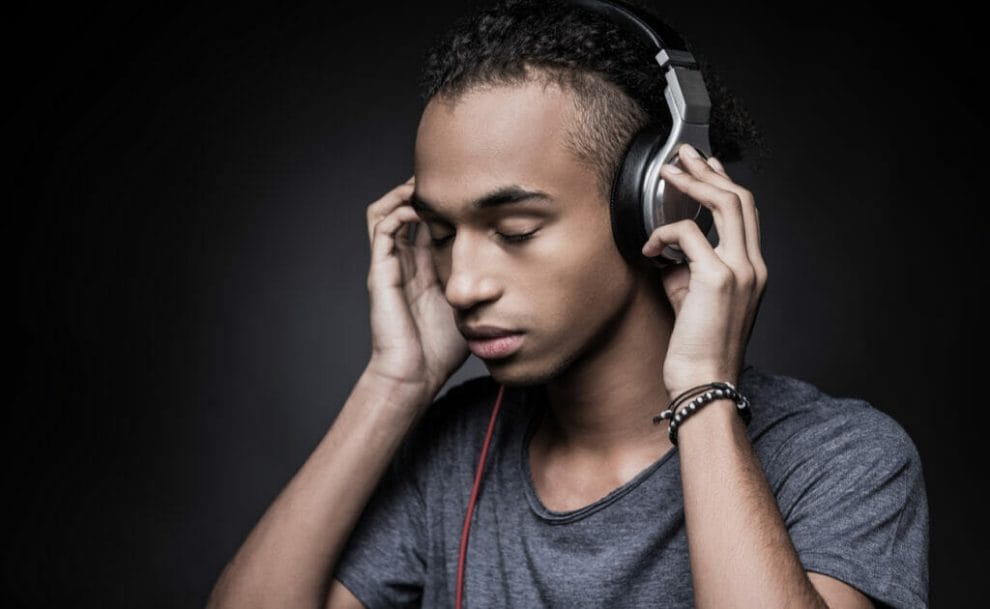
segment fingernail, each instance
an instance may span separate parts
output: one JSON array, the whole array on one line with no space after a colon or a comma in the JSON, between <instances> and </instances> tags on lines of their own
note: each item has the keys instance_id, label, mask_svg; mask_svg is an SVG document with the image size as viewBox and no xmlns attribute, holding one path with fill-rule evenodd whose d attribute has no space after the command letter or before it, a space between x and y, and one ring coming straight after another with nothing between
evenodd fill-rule
<instances>
[{"instance_id":1,"label":"fingernail","mask_svg":"<svg viewBox=\"0 0 990 609\"><path fill-rule=\"evenodd\" d=\"M663 167L668 171L672 173L682 173L684 172L680 168L673 164L669 163L668 163L663 166Z\"/></svg>"},{"instance_id":2,"label":"fingernail","mask_svg":"<svg viewBox=\"0 0 990 609\"><path fill-rule=\"evenodd\" d=\"M682 153L689 158L694 159L699 159L700 157L699 153L689 144L683 144L682 149Z\"/></svg>"}]
</instances>

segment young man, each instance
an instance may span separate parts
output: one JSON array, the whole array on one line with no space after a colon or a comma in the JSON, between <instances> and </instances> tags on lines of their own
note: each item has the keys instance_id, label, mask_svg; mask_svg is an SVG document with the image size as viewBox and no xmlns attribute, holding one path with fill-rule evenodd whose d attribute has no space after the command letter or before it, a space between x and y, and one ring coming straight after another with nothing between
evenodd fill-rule
<instances>
[{"instance_id":1,"label":"young man","mask_svg":"<svg viewBox=\"0 0 990 609\"><path fill-rule=\"evenodd\" d=\"M910 438L894 420L862 400L831 397L804 381L763 372L744 362L745 348L767 280L754 195L734 182L717 159L691 158L687 145L680 150L682 173L665 169L664 178L711 209L720 241L714 248L691 220L663 225L651 235L642 253L652 257L666 244L676 244L689 262L659 272L632 265L620 255L611 231L608 198L616 164L633 132L664 109L657 105L658 70L649 53L602 18L556 2L501 1L459 25L428 58L427 97L415 144L415 176L368 206L372 358L326 437L257 525L217 582L211 607L453 607L464 521L493 403L502 398L470 529L463 588L467 607L665 607L918 608L927 606L928 511L920 459ZM714 381L732 383L749 401L753 419L745 422L732 399L714 399L682 421L674 443L652 419L683 391ZM483 359L490 373L435 396L471 352ZM725 122L712 137L727 152ZM407 237L403 228L418 221L420 229Z\"/></svg>"}]
</instances>

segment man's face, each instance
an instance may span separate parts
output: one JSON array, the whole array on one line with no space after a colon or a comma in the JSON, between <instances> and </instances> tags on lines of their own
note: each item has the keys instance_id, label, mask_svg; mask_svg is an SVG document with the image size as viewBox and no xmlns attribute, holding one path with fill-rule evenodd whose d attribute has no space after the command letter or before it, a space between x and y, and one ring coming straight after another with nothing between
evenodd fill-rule
<instances>
[{"instance_id":1,"label":"man's face","mask_svg":"<svg viewBox=\"0 0 990 609\"><path fill-rule=\"evenodd\" d=\"M622 315L633 291L635 275L621 257L612 238L608 204L598 193L595 172L562 146L569 119L577 113L567 91L533 82L523 85L471 90L452 107L434 98L425 109L419 125L415 148L415 199L437 212L419 211L434 241L433 258L439 280L460 328L490 325L523 332L521 346L508 357L484 360L491 374L499 382L522 385L545 382L557 376L583 355L592 353L610 331L610 323ZM474 202L507 187L546 194L511 203L477 208ZM509 238L532 233L529 239L513 242Z\"/></svg>"}]
</instances>

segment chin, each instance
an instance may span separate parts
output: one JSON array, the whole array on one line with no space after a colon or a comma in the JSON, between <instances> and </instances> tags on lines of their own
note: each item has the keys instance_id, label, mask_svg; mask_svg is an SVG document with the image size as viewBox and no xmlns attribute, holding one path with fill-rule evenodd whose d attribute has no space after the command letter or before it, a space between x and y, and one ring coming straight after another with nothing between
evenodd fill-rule
<instances>
[{"instance_id":1,"label":"chin","mask_svg":"<svg viewBox=\"0 0 990 609\"><path fill-rule=\"evenodd\" d=\"M486 368L494 381L498 384L503 384L509 387L518 387L531 385L538 382L529 368L522 362L513 362L514 356L498 360L482 360Z\"/></svg>"},{"instance_id":2,"label":"chin","mask_svg":"<svg viewBox=\"0 0 990 609\"><path fill-rule=\"evenodd\" d=\"M563 358L557 357L549 361L534 362L525 358L523 353L520 352L501 360L484 361L485 365L495 382L510 387L520 387L545 384L555 379L569 369L574 361L580 356L580 352L571 354Z\"/></svg>"}]
</instances>

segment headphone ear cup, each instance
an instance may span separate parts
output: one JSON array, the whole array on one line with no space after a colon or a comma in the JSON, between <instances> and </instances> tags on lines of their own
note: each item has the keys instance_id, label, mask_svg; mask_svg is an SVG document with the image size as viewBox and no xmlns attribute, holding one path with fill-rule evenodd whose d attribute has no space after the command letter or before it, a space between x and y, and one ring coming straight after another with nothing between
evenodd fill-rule
<instances>
[{"instance_id":1,"label":"headphone ear cup","mask_svg":"<svg viewBox=\"0 0 990 609\"><path fill-rule=\"evenodd\" d=\"M664 147L669 131L658 124L649 124L641 129L632 137L623 157L613 182L610 201L610 210L613 238L622 256L634 266L647 266L651 264L650 259L643 255L642 249L649 237L644 216L643 187L645 174L651 159Z\"/></svg>"}]
</instances>

